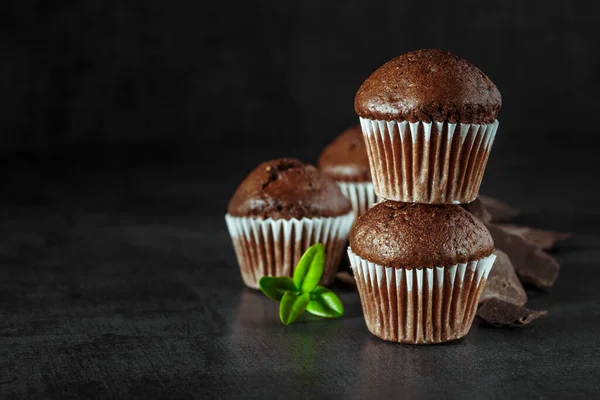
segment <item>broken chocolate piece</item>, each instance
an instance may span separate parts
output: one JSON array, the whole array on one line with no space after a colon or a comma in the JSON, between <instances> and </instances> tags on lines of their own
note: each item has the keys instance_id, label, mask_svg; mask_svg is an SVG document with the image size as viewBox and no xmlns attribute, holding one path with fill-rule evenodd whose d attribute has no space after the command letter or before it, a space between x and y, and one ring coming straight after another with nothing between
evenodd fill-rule
<instances>
[{"instance_id":1,"label":"broken chocolate piece","mask_svg":"<svg viewBox=\"0 0 600 400\"><path fill-rule=\"evenodd\" d=\"M497 224L497 226L510 233L520 236L527 241L545 250L550 249L554 246L557 241L567 240L573 236L571 233L557 232L538 229L525 226L519 226L507 224Z\"/></svg>"},{"instance_id":2,"label":"broken chocolate piece","mask_svg":"<svg viewBox=\"0 0 600 400\"><path fill-rule=\"evenodd\" d=\"M527 301L527 295L519 279L507 254L497 249L493 252L497 257L488 277L479 302L482 303L492 298L496 298L522 307Z\"/></svg>"},{"instance_id":3,"label":"broken chocolate piece","mask_svg":"<svg viewBox=\"0 0 600 400\"><path fill-rule=\"evenodd\" d=\"M340 271L342 272L338 272L335 276L335 278L345 284L349 285L356 286L356 283L354 278L351 273L344 271Z\"/></svg>"},{"instance_id":4,"label":"broken chocolate piece","mask_svg":"<svg viewBox=\"0 0 600 400\"><path fill-rule=\"evenodd\" d=\"M491 221L492 217L483 204L478 196L473 202L463 205L463 209L464 208L480 220L486 223Z\"/></svg>"},{"instance_id":5,"label":"broken chocolate piece","mask_svg":"<svg viewBox=\"0 0 600 400\"><path fill-rule=\"evenodd\" d=\"M479 309L476 315L491 325L499 327L519 327L527 324L540 317L547 315L547 311L538 311L519 306L494 298L486 301Z\"/></svg>"},{"instance_id":6,"label":"broken chocolate piece","mask_svg":"<svg viewBox=\"0 0 600 400\"><path fill-rule=\"evenodd\" d=\"M531 284L543 289L547 289L553 286L557 278L560 267L556 260L537 246L524 239L520 236L507 231L494 224L485 224L492 235L494 242L496 248L501 250L508 254L515 270L522 282Z\"/></svg>"},{"instance_id":7,"label":"broken chocolate piece","mask_svg":"<svg viewBox=\"0 0 600 400\"><path fill-rule=\"evenodd\" d=\"M519 211L500 201L484 195L479 195L478 197L484 207L491 216L491 221L498 222L504 222L512 219L519 214Z\"/></svg>"}]
</instances>

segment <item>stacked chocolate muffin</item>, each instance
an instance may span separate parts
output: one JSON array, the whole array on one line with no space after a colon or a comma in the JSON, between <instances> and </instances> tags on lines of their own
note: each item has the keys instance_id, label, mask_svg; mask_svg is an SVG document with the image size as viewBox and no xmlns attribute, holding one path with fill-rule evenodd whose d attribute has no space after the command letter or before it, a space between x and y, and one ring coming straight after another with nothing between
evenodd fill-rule
<instances>
[{"instance_id":1,"label":"stacked chocolate muffin","mask_svg":"<svg viewBox=\"0 0 600 400\"><path fill-rule=\"evenodd\" d=\"M382 339L406 343L438 343L460 338L467 334L476 312L478 301L495 258L492 238L484 224L458 205L471 202L476 198L498 125L496 118L501 106L500 93L487 76L476 67L453 54L439 50L418 50L393 59L374 72L363 84L356 94L355 109L360 118L375 193L385 200L364 213L355 224L351 232L348 252L355 277L368 329Z\"/></svg>"}]
</instances>

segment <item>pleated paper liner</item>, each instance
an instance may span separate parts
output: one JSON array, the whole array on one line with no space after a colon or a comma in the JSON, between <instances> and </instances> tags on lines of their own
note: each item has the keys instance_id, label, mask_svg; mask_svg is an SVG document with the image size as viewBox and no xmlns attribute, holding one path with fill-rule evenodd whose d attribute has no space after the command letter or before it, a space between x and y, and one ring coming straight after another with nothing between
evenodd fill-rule
<instances>
[{"instance_id":1,"label":"pleated paper liner","mask_svg":"<svg viewBox=\"0 0 600 400\"><path fill-rule=\"evenodd\" d=\"M359 294L367 327L371 333L385 340L411 344L433 344L459 339L468 333L475 315L479 298L495 259L493 254L483 259L462 264L422 269L388 268L367 261L356 255L348 247L348 252Z\"/></svg>"},{"instance_id":2,"label":"pleated paper liner","mask_svg":"<svg viewBox=\"0 0 600 400\"><path fill-rule=\"evenodd\" d=\"M326 255L326 264L321 284L330 284L333 279L347 244L349 232L354 220L354 211L342 216L295 219L286 220L281 218L277 220L247 217L236 217L226 214L225 218L232 241L244 283L251 288L258 288L258 282L262 276L292 276L294 268L307 248L318 242L324 244Z\"/></svg>"},{"instance_id":3,"label":"pleated paper liner","mask_svg":"<svg viewBox=\"0 0 600 400\"><path fill-rule=\"evenodd\" d=\"M367 210L380 200L376 195L373 189L373 182L361 182L357 183L337 181L338 185L343 193L349 200L357 218L363 214Z\"/></svg>"},{"instance_id":4,"label":"pleated paper liner","mask_svg":"<svg viewBox=\"0 0 600 400\"><path fill-rule=\"evenodd\" d=\"M362 118L360 120L366 144L375 193L386 199L404 202L438 204L463 204L475 200L482 180L485 168L498 126L497 120L490 124L456 124L445 122L415 122L381 121Z\"/></svg>"}]
</instances>

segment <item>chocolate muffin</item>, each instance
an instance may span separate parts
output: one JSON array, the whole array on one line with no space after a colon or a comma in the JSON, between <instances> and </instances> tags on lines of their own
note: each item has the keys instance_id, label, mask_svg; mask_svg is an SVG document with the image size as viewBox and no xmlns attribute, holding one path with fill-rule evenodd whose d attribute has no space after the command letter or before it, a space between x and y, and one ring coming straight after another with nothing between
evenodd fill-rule
<instances>
[{"instance_id":1,"label":"chocolate muffin","mask_svg":"<svg viewBox=\"0 0 600 400\"><path fill-rule=\"evenodd\" d=\"M318 168L332 178L336 180L343 194L348 198L357 217L363 213L377 201L377 197L374 192L370 172L369 161L363 136L360 126L354 126L344 131L332 142L323 150L318 160Z\"/></svg>"},{"instance_id":2,"label":"chocolate muffin","mask_svg":"<svg viewBox=\"0 0 600 400\"><path fill-rule=\"evenodd\" d=\"M457 339L466 335L472 323L480 296L495 258L492 238L483 223L459 206L413 204L385 201L374 206L358 219L350 234L350 247L348 251L359 293L367 326L374 335L386 340L416 344L438 343Z\"/></svg>"},{"instance_id":3,"label":"chocolate muffin","mask_svg":"<svg viewBox=\"0 0 600 400\"><path fill-rule=\"evenodd\" d=\"M500 92L488 77L475 66L451 53L434 49L425 49L408 53L393 59L385 64L368 77L359 89L355 98L355 110L359 116L368 151L375 192L381 197L398 201L435 204L455 204L472 202L477 195L498 125L496 118L501 107Z\"/></svg>"},{"instance_id":4,"label":"chocolate muffin","mask_svg":"<svg viewBox=\"0 0 600 400\"><path fill-rule=\"evenodd\" d=\"M350 228L354 220L354 215L349 202L342 193L334 180L321 172L315 167L290 158L283 158L262 163L251 172L238 187L229 203L225 219L231 236L243 279L246 285L252 288L258 288L258 282L262 276L292 276L295 266L306 249L317 242L322 242L326 251L326 265L321 284L327 284L332 281L343 253Z\"/></svg>"}]
</instances>

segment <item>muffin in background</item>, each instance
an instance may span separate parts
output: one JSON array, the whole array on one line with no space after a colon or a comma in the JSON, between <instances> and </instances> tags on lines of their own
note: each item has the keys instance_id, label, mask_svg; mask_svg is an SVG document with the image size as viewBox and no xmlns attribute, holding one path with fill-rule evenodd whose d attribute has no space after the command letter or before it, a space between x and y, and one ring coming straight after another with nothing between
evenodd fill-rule
<instances>
[{"instance_id":1,"label":"muffin in background","mask_svg":"<svg viewBox=\"0 0 600 400\"><path fill-rule=\"evenodd\" d=\"M317 242L324 244L326 254L326 265L321 284L328 284L332 281L343 253L351 226L354 220L354 213L349 202L340 190L335 181L312 166L290 158L282 158L261 163L244 179L231 198L225 218L245 284L252 288L258 288L258 282L262 276L292 276L295 266L306 249Z\"/></svg>"},{"instance_id":2,"label":"muffin in background","mask_svg":"<svg viewBox=\"0 0 600 400\"><path fill-rule=\"evenodd\" d=\"M482 222L458 205L438 205L410 204L391 201L385 201L374 206L356 221L351 231L348 252L359 294L367 327L371 333L385 340L413 344L427 344L444 342L458 339L466 335L470 329L485 282L495 260L493 240Z\"/></svg>"},{"instance_id":3,"label":"muffin in background","mask_svg":"<svg viewBox=\"0 0 600 400\"><path fill-rule=\"evenodd\" d=\"M374 192L365 142L360 126L358 125L344 131L322 151L317 164L318 168L337 182L342 192L349 199L357 218L373 205L378 199Z\"/></svg>"},{"instance_id":4,"label":"muffin in background","mask_svg":"<svg viewBox=\"0 0 600 400\"><path fill-rule=\"evenodd\" d=\"M453 204L468 203L476 199L498 125L497 116L501 106L501 94L491 80L475 66L453 54L440 50L426 49L407 53L389 61L368 77L359 89L355 97L355 110L359 116L367 147L375 193L383 198L404 202L438 204Z\"/></svg>"}]
</instances>

